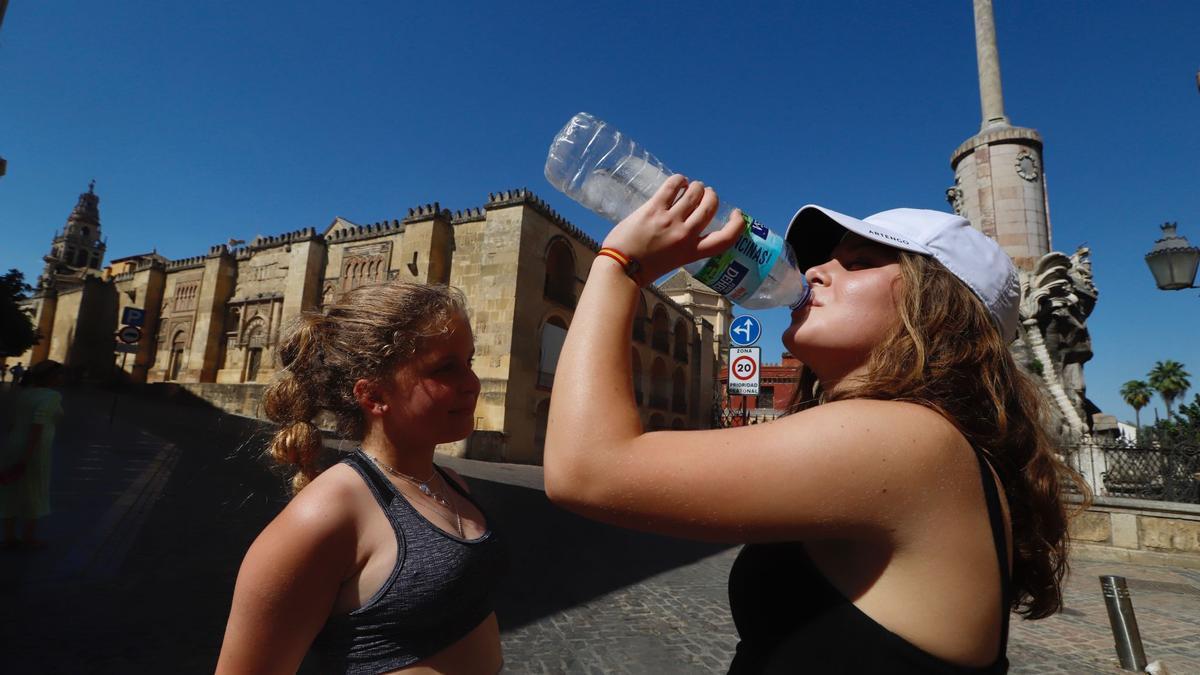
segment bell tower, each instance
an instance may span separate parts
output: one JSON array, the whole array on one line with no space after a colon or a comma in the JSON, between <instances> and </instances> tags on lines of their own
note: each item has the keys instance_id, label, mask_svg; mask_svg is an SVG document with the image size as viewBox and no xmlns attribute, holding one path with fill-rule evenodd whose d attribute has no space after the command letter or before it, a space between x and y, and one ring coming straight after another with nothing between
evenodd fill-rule
<instances>
[{"instance_id":1,"label":"bell tower","mask_svg":"<svg viewBox=\"0 0 1200 675\"><path fill-rule=\"evenodd\" d=\"M968 219L972 225L997 241L1013 259L1018 268L1029 271L1040 258L1051 250L1051 238L1041 137L1035 130L1011 125L1004 108L995 26L991 0L974 0L974 14L982 120L980 132L963 142L951 155L951 166L955 173L955 184L946 190L947 200L958 214Z\"/></svg>"},{"instance_id":2,"label":"bell tower","mask_svg":"<svg viewBox=\"0 0 1200 675\"><path fill-rule=\"evenodd\" d=\"M94 191L95 180L91 180L88 192L81 194L64 227L53 239L50 253L43 258L46 264L38 286L56 286L62 277L77 279L99 273L107 244L102 239L98 205L99 198Z\"/></svg>"}]
</instances>

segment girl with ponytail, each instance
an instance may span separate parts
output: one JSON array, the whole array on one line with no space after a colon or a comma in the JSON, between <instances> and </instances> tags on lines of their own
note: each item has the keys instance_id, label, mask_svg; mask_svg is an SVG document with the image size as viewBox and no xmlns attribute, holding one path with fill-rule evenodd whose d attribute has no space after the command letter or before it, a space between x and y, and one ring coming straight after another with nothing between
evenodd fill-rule
<instances>
[{"instance_id":1,"label":"girl with ponytail","mask_svg":"<svg viewBox=\"0 0 1200 675\"><path fill-rule=\"evenodd\" d=\"M433 463L435 445L461 440L471 433L480 383L472 369L473 339L462 293L448 287L394 282L357 288L323 311L304 313L278 350L282 373L263 395L267 417L280 425L268 452L291 476L292 500L251 545L241 566L217 671L221 673L295 672L310 649L325 673L497 673L503 663L492 597L506 560L501 543L460 476ZM360 448L341 455L327 450L316 422L318 414L332 420L340 437L357 440Z\"/></svg>"}]
</instances>

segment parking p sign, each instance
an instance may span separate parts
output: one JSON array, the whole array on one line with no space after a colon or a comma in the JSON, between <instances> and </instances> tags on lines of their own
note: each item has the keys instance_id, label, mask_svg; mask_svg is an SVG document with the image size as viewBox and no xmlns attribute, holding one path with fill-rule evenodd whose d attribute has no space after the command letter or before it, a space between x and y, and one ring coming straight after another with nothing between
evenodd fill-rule
<instances>
[{"instance_id":1,"label":"parking p sign","mask_svg":"<svg viewBox=\"0 0 1200 675\"><path fill-rule=\"evenodd\" d=\"M754 347L736 347L729 350L729 371L727 387L729 394L748 395L758 395L760 386L760 348Z\"/></svg>"},{"instance_id":2,"label":"parking p sign","mask_svg":"<svg viewBox=\"0 0 1200 675\"><path fill-rule=\"evenodd\" d=\"M140 328L144 326L145 311L141 308L131 307L125 307L123 311L121 323L127 326L131 326Z\"/></svg>"}]
</instances>

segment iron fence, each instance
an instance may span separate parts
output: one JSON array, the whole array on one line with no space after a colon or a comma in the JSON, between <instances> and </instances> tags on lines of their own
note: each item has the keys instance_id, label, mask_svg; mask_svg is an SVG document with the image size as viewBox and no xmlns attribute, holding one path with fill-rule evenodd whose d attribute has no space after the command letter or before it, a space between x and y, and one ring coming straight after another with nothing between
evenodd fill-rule
<instances>
[{"instance_id":1,"label":"iron fence","mask_svg":"<svg viewBox=\"0 0 1200 675\"><path fill-rule=\"evenodd\" d=\"M1085 438L1061 445L1064 460L1082 475L1096 493L1109 496L1196 504L1200 502L1200 447L1188 444L1179 444L1156 441L1133 443L1120 439Z\"/></svg>"}]
</instances>

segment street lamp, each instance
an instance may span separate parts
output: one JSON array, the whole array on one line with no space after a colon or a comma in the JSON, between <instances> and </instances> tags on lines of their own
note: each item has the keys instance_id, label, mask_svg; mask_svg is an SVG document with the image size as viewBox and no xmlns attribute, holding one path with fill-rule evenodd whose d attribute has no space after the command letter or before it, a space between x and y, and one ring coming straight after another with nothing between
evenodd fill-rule
<instances>
[{"instance_id":1,"label":"street lamp","mask_svg":"<svg viewBox=\"0 0 1200 675\"><path fill-rule=\"evenodd\" d=\"M1176 234L1177 223L1167 222L1160 226L1163 236L1145 257L1146 262L1155 278L1156 284L1160 290L1178 290L1192 288L1200 258L1200 248L1191 246L1186 238Z\"/></svg>"}]
</instances>

